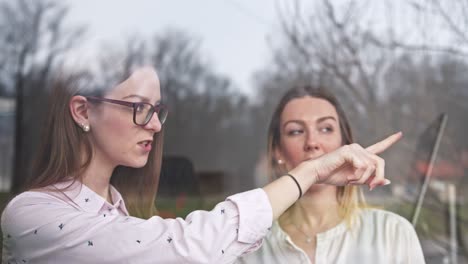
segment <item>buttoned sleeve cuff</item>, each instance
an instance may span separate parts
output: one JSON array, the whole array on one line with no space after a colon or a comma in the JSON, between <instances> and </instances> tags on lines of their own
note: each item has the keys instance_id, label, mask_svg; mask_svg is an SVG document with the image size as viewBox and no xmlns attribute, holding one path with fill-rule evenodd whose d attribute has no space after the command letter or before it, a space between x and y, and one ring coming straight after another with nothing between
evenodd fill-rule
<instances>
[{"instance_id":1,"label":"buttoned sleeve cuff","mask_svg":"<svg viewBox=\"0 0 468 264\"><path fill-rule=\"evenodd\" d=\"M271 205L267 195L263 189L259 188L253 190L233 195L227 198L227 199L235 204L239 213L239 220L238 241L243 243L254 244L258 247L263 239L269 231L272 225L273 217Z\"/></svg>"}]
</instances>

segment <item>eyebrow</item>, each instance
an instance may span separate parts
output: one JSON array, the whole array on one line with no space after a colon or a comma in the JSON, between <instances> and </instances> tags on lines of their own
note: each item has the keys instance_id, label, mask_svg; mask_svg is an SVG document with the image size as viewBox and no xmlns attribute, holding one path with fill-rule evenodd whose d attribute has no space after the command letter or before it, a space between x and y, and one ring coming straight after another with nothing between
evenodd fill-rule
<instances>
[{"instance_id":1,"label":"eyebrow","mask_svg":"<svg viewBox=\"0 0 468 264\"><path fill-rule=\"evenodd\" d=\"M128 95L122 98L123 99L134 98L138 98L142 100L143 101L149 102L149 98L142 96L134 94L130 94L132 95Z\"/></svg>"},{"instance_id":2,"label":"eyebrow","mask_svg":"<svg viewBox=\"0 0 468 264\"><path fill-rule=\"evenodd\" d=\"M333 116L324 116L326 117L322 117L317 120L317 124L318 123L325 121L329 119L334 120L335 122L337 121L335 117Z\"/></svg>"},{"instance_id":3,"label":"eyebrow","mask_svg":"<svg viewBox=\"0 0 468 264\"><path fill-rule=\"evenodd\" d=\"M336 123L337 119L333 116L326 116L319 118L316 122L316 123L320 123L325 121L329 119L334 120ZM302 120L290 120L286 122L283 126L283 128L286 127L287 124L292 123L298 123L302 124L305 122Z\"/></svg>"},{"instance_id":4,"label":"eyebrow","mask_svg":"<svg viewBox=\"0 0 468 264\"><path fill-rule=\"evenodd\" d=\"M130 94L132 95L128 95L122 98L123 99L133 98L137 98L141 100L143 102L149 103L150 101L150 99L146 97L134 94ZM157 104L161 102L161 100L157 100L156 103Z\"/></svg>"}]
</instances>

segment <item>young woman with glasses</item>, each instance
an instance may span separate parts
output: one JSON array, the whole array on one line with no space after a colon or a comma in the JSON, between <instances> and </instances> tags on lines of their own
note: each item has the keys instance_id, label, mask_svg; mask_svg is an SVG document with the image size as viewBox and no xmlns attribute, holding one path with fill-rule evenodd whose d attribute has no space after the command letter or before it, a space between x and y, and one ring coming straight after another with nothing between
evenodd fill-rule
<instances>
[{"instance_id":1,"label":"young woman with glasses","mask_svg":"<svg viewBox=\"0 0 468 264\"><path fill-rule=\"evenodd\" d=\"M317 159L304 161L265 187L230 196L210 211L195 211L184 219L163 219L155 215L154 199L158 185L162 154L163 125L167 115L167 109L163 104L158 76L153 67L145 66L134 69L126 79L100 95L87 92L75 82L70 85L58 85L52 94L46 129L38 157L33 180L27 191L12 199L2 214L2 230L4 237L3 263L232 263L240 255L257 249L273 222L312 186L319 183L336 185L357 184L366 184L372 187L388 184L388 180L384 179L383 166L375 154L385 150L400 138L400 134L393 135L366 149L356 144L342 147Z\"/></svg>"}]
</instances>

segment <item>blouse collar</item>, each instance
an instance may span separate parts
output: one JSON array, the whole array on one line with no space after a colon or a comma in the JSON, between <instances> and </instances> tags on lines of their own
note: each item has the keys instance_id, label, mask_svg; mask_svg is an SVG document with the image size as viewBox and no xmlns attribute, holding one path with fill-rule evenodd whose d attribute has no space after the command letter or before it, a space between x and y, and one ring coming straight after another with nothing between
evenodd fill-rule
<instances>
[{"instance_id":1,"label":"blouse collar","mask_svg":"<svg viewBox=\"0 0 468 264\"><path fill-rule=\"evenodd\" d=\"M77 207L84 211L92 213L100 213L106 210L111 210L114 208L122 211L125 215L129 215L124 202L122 195L110 184L110 189L112 200L112 204L81 182L74 180L76 181L68 181L54 184L52 188L47 188L49 189L49 193L55 196L60 196L60 198L65 199L69 201Z\"/></svg>"},{"instance_id":2,"label":"blouse collar","mask_svg":"<svg viewBox=\"0 0 468 264\"><path fill-rule=\"evenodd\" d=\"M334 238L343 234L347 231L347 227L345 221L341 221L338 225L328 230L323 232L316 235L317 239L317 241L325 241L334 239ZM293 245L295 245L292 240L290 236L283 230L278 221L275 221L272 226L271 230L272 234L277 240L285 243L289 243Z\"/></svg>"}]
</instances>

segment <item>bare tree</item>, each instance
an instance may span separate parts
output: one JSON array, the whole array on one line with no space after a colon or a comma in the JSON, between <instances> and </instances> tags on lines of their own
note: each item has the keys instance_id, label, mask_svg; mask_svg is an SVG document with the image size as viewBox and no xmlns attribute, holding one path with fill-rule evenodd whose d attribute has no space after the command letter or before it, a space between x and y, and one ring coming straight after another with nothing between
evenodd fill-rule
<instances>
[{"instance_id":1,"label":"bare tree","mask_svg":"<svg viewBox=\"0 0 468 264\"><path fill-rule=\"evenodd\" d=\"M372 16L372 1L352 1L338 2L327 0L322 0L305 7L300 0L285 2L284 6L278 6L278 14L280 23L279 46L273 48L273 60L276 70L267 70L276 77L268 77L268 73L263 75L268 79L280 78L284 80L284 84L296 84L311 83L322 86L330 87L342 97L348 98L347 107L352 114L367 121L359 123L359 127L367 134L374 136L390 129L387 125L379 116L380 106L386 92L384 77L394 57L393 50L381 47L381 37L377 29L369 26L376 18ZM282 91L290 86L278 88Z\"/></svg>"},{"instance_id":2,"label":"bare tree","mask_svg":"<svg viewBox=\"0 0 468 264\"><path fill-rule=\"evenodd\" d=\"M466 76L468 48L468 5L466 1L407 0L395 1L341 1L321 0L306 8L302 5L305 1L285 1L285 6L279 6L280 33L275 36L282 41L272 49L272 62L258 73L259 94L277 94L293 85L310 83L331 87L341 100L351 116L352 126L360 129L356 132L361 143L374 139L378 135L397 129L404 130L405 139L392 149L392 154L384 156L388 161L387 172L394 182L407 183L408 169L419 157L415 150L421 134L440 113L448 113L449 119L437 160L450 165L455 172L439 176L461 185L466 185L466 169L462 158L467 151L467 140L462 131L466 131L466 116L468 109L466 105L468 80ZM459 216L459 230L466 230L465 205ZM467 198L461 193L458 198L461 205ZM272 104L272 99L264 98L263 103ZM460 238L467 237L460 231ZM466 248L467 243L459 243Z\"/></svg>"},{"instance_id":3,"label":"bare tree","mask_svg":"<svg viewBox=\"0 0 468 264\"><path fill-rule=\"evenodd\" d=\"M425 51L435 53L439 53L467 57L468 55L468 4L464 1L460 0L450 1L424 0L404 0L405 6L411 9L414 28L412 32L417 34L417 40L413 39L409 41L398 38L391 39L390 43L385 43L386 46L394 48L401 48L408 51L414 51L418 52Z\"/></svg>"},{"instance_id":4,"label":"bare tree","mask_svg":"<svg viewBox=\"0 0 468 264\"><path fill-rule=\"evenodd\" d=\"M400 58L409 55L420 60L434 56L459 56L465 53L464 43L465 23L453 22L462 20L462 14L455 17L447 16L448 7L458 7L461 14L466 10L466 5L460 2L443 4L438 1L429 0L425 1L339 1L321 0L305 6L304 1L296 0L277 5L281 32L274 37L280 40L278 45L273 47L273 56L272 63L258 75L259 85L265 87L270 93L279 93L272 90L282 91L294 84L312 83L332 88L341 96L348 99L343 101L362 131L371 138L392 129L388 124L390 120L385 112L389 111L393 114L401 114L401 110L396 107L389 109L381 109L395 87L391 82L399 82L398 78L389 79L389 71L397 65L401 67ZM426 86L427 79L420 70L415 78L414 89ZM445 36L445 41L436 41L441 35ZM419 121L423 123L430 121L424 118ZM417 114L407 117L416 119ZM262 90L259 94L268 94ZM453 39L452 45L447 45Z\"/></svg>"},{"instance_id":5,"label":"bare tree","mask_svg":"<svg viewBox=\"0 0 468 264\"><path fill-rule=\"evenodd\" d=\"M74 28L66 27L65 21L68 11L68 7L56 1L48 0L33 1L20 0L12 2L0 2L0 53L2 63L0 67L0 80L5 89L15 91L16 103L16 113L15 148L12 191L16 192L20 190L28 173L25 161L29 159L24 141L27 136L25 132L25 111L35 111L25 105L25 98L30 92L45 89L52 70L62 63L65 53L77 44L84 30L83 28ZM34 87L29 86L34 82Z\"/></svg>"},{"instance_id":6,"label":"bare tree","mask_svg":"<svg viewBox=\"0 0 468 264\"><path fill-rule=\"evenodd\" d=\"M251 141L249 129L249 105L244 95L239 93L228 76L216 72L201 50L201 41L189 33L176 29L169 29L163 32L155 34L148 40L133 35L120 47L116 47L102 57L101 76L106 76L106 83L115 83L115 76L121 76L135 65L144 64L151 64L157 69L162 91L162 99L169 107L169 117L165 126L165 155L181 155L190 159L194 163L196 171L206 171L223 172L224 176L235 175L237 177L226 177L227 182L226 186L230 191L249 187L252 182L250 175L254 165L256 152L245 147L250 145L243 142Z\"/></svg>"}]
</instances>

